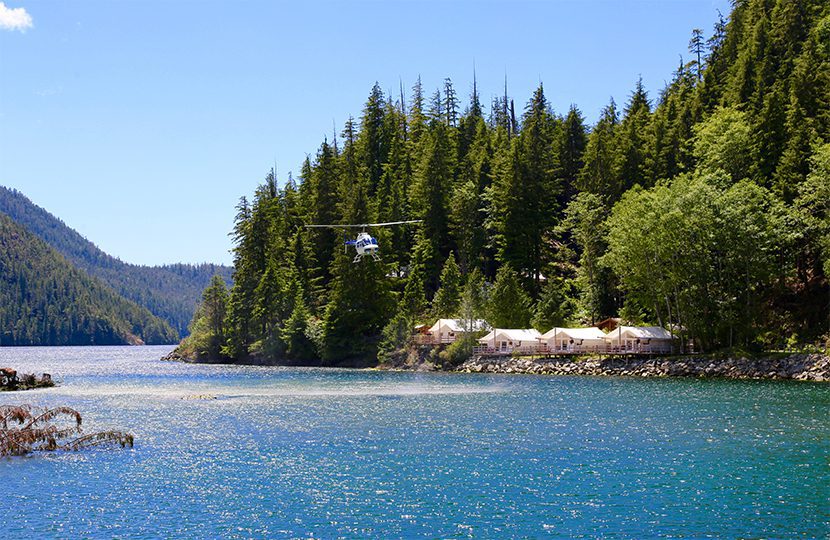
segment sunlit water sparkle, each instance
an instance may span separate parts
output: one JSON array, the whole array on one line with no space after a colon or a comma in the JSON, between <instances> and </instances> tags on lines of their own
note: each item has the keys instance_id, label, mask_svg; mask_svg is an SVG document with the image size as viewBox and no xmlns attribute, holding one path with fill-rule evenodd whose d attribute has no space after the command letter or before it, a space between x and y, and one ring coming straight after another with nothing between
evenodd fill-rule
<instances>
[{"instance_id":1,"label":"sunlit water sparkle","mask_svg":"<svg viewBox=\"0 0 830 540\"><path fill-rule=\"evenodd\" d=\"M83 413L85 429L126 428L136 435L135 449L48 454L0 460L0 538L88 537L259 538L472 537L607 538L827 538L830 534L830 385L775 382L435 374L287 368L186 365L158 360L170 347L0 348L0 366L11 365L24 372L49 372L62 382L58 388L0 395L0 404L70 405Z\"/></svg>"}]
</instances>

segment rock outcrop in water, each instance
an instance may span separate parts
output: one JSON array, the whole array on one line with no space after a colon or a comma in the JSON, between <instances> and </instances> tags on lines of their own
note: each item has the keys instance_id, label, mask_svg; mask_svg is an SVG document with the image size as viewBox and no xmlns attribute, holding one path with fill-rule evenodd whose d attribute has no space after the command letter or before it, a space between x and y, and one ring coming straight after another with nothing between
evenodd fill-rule
<instances>
[{"instance_id":1,"label":"rock outcrop in water","mask_svg":"<svg viewBox=\"0 0 830 540\"><path fill-rule=\"evenodd\" d=\"M789 379L805 381L830 382L830 357L822 354L806 354L778 354L755 358L739 357L715 357L708 355L661 358L631 358L605 357L534 359L523 357L495 356L475 356L458 367L457 371L471 373L516 373L562 375L656 377L715 377L735 379Z\"/></svg>"},{"instance_id":2,"label":"rock outcrop in water","mask_svg":"<svg viewBox=\"0 0 830 540\"><path fill-rule=\"evenodd\" d=\"M55 386L50 374L44 372L39 378L34 374L19 374L14 368L4 367L0 369L0 391L5 391L26 390L36 388L52 387Z\"/></svg>"}]
</instances>

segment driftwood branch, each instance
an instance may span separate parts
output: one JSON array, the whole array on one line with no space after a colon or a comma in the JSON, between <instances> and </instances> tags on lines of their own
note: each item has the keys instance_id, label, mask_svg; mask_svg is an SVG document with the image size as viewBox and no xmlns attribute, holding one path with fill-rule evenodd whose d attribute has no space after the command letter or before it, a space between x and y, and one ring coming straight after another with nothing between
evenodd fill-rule
<instances>
[{"instance_id":1,"label":"driftwood branch","mask_svg":"<svg viewBox=\"0 0 830 540\"><path fill-rule=\"evenodd\" d=\"M35 409L29 405L0 405L0 456L21 455L36 451L73 450L105 445L133 446L133 435L123 431L111 430L82 435L82 416L75 410L68 407L59 407L43 409ZM61 442L71 437L77 437L68 442Z\"/></svg>"}]
</instances>

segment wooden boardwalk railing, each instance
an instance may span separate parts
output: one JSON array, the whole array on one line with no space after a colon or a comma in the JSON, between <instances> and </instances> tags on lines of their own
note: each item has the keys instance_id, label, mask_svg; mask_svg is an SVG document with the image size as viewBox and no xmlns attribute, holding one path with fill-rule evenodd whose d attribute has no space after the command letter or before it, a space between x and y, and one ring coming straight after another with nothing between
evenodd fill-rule
<instances>
[{"instance_id":1,"label":"wooden boardwalk railing","mask_svg":"<svg viewBox=\"0 0 830 540\"><path fill-rule=\"evenodd\" d=\"M529 356L571 356L595 354L602 355L664 355L673 353L673 347L667 344L651 345L642 344L629 347L621 347L611 344L604 346L574 346L563 349L551 349L546 345L524 346L519 347L497 348L490 346L480 345L473 348L473 355L506 355Z\"/></svg>"},{"instance_id":2,"label":"wooden boardwalk railing","mask_svg":"<svg viewBox=\"0 0 830 540\"><path fill-rule=\"evenodd\" d=\"M417 334L413 336L415 344L422 345L432 345L449 344L454 342L457 338L457 336L442 336L440 340L429 334Z\"/></svg>"}]
</instances>

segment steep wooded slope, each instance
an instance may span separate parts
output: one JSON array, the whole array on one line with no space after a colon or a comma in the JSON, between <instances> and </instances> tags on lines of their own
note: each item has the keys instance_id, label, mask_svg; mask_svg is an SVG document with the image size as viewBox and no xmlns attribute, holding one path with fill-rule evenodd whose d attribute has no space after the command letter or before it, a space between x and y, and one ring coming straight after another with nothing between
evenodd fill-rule
<instances>
[{"instance_id":1,"label":"steep wooded slope","mask_svg":"<svg viewBox=\"0 0 830 540\"><path fill-rule=\"evenodd\" d=\"M97 279L76 268L55 250L4 214L0 212L0 346L13 345L75 345L162 344L175 342L177 335L173 328L141 306L123 298Z\"/></svg>"},{"instance_id":2,"label":"steep wooded slope","mask_svg":"<svg viewBox=\"0 0 830 540\"><path fill-rule=\"evenodd\" d=\"M230 283L232 269L225 266L205 263L197 265L179 264L151 267L126 263L105 253L94 244L44 209L34 204L20 192L0 186L0 211L8 215L62 254L72 263L95 277L99 278L120 294L144 307L173 326L180 335L186 335L188 324L194 312L202 291L207 285L214 274L219 274Z\"/></svg>"}]
</instances>

